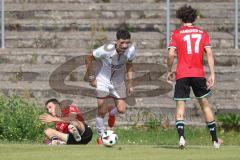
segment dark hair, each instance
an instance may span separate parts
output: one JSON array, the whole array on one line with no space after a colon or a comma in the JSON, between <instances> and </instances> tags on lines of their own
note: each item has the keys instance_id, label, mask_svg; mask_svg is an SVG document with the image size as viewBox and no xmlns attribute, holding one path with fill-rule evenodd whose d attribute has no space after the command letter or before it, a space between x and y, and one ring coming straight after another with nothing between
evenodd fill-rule
<instances>
[{"instance_id":1,"label":"dark hair","mask_svg":"<svg viewBox=\"0 0 240 160\"><path fill-rule=\"evenodd\" d=\"M192 23L196 20L197 16L197 10L193 8L189 5L185 4L185 5L179 8L176 12L176 17L181 20L185 23Z\"/></svg>"},{"instance_id":2,"label":"dark hair","mask_svg":"<svg viewBox=\"0 0 240 160\"><path fill-rule=\"evenodd\" d=\"M57 99L53 98L50 99L45 102L45 106L49 105L47 104L51 102L52 102L52 103L60 105L59 101Z\"/></svg>"},{"instance_id":3,"label":"dark hair","mask_svg":"<svg viewBox=\"0 0 240 160\"><path fill-rule=\"evenodd\" d=\"M131 37L130 33L126 30L125 29L121 29L117 31L116 36L117 40L121 39L126 40L126 39L130 39Z\"/></svg>"}]
</instances>

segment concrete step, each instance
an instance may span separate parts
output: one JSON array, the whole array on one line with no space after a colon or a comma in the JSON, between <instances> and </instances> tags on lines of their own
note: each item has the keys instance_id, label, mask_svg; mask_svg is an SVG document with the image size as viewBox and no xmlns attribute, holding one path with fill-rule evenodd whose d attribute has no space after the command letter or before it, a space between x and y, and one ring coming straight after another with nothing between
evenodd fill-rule
<instances>
[{"instance_id":1,"label":"concrete step","mask_svg":"<svg viewBox=\"0 0 240 160\"><path fill-rule=\"evenodd\" d=\"M163 1L159 3L151 3L147 2L139 3L138 4L129 2L130 3L125 3L121 1L113 3L95 3L91 1L92 2L86 3L65 3L59 2L49 3L40 1L42 2L40 3L33 2L19 3L6 3L5 10L8 11L42 11L46 10L47 11L51 10L66 11L74 11L98 10L102 11L106 10L115 11L140 10L164 10L165 8L166 1ZM225 9L223 10L230 9L234 9L234 5L233 7L234 2L230 3L226 1L218 2L214 2L214 3L210 1L208 2L203 2L199 1L195 0L197 1L191 3L191 7L192 6L196 8L203 8L200 10L217 9ZM176 10L181 6L187 2L184 3L180 1L180 2L171 3L171 6L170 6L172 10Z\"/></svg>"},{"instance_id":2,"label":"concrete step","mask_svg":"<svg viewBox=\"0 0 240 160\"><path fill-rule=\"evenodd\" d=\"M13 82L26 81L32 82L37 81L49 81L51 75L58 69L63 65L39 64L0 64L0 81L9 81ZM135 70L134 77L138 77L145 76L140 80L159 80L162 76L162 78L166 78L166 66L163 66L156 64L135 63L134 66ZM84 81L86 70L85 65L81 66L73 67L74 64L70 65L65 65L65 67L62 67L61 72L55 77L50 80L57 80L62 79L63 75L65 77L65 81L71 81L73 82ZM216 81L219 82L234 82L240 80L240 70L238 66L232 67L226 66L228 67L215 67ZM208 67L206 69L207 76L209 74ZM75 68L77 69L69 69L70 68Z\"/></svg>"},{"instance_id":3,"label":"concrete step","mask_svg":"<svg viewBox=\"0 0 240 160\"><path fill-rule=\"evenodd\" d=\"M62 19L57 20L51 19L40 19L36 20L32 19L14 19L6 18L6 21L5 26L6 30L15 31L37 31L41 30L52 31L80 31L103 30L107 30L109 31L114 30L114 31L118 29L119 27L124 25L128 27L130 31L147 31L145 30L154 31L159 31L159 30L163 31L166 23L157 19L129 19L125 20L117 19L66 19L62 20Z\"/></svg>"},{"instance_id":4,"label":"concrete step","mask_svg":"<svg viewBox=\"0 0 240 160\"><path fill-rule=\"evenodd\" d=\"M154 3L138 3L138 5L135 3L88 3L48 3L7 3L5 9L6 7L6 17L13 18L24 19L28 18L33 19L43 18L47 19L51 19L58 18L62 19L95 18L126 18L124 19L133 18L165 18L166 10L166 2ZM197 2L191 4L192 6L197 8L201 8L200 13L201 17L224 18L234 18L234 12L233 3L229 2L220 2L211 3L213 2L195 3ZM171 5L171 11L172 17L175 17L175 12L177 8L184 4L181 2L177 2Z\"/></svg>"},{"instance_id":5,"label":"concrete step","mask_svg":"<svg viewBox=\"0 0 240 160\"><path fill-rule=\"evenodd\" d=\"M37 31L27 31L21 32L11 31L7 31L5 35L6 35L6 48L13 48L17 47L20 48L64 48L68 47L73 48L93 48L101 45L107 42L112 41L116 39L116 32L98 31L100 32L88 31L81 31L83 32L77 31L59 32ZM132 35L133 42L136 43L138 48L156 49L161 48L166 48L166 42L164 33L154 32L133 32ZM211 40L213 48L233 48L234 40L234 36L228 33L222 32L210 32Z\"/></svg>"},{"instance_id":6,"label":"concrete step","mask_svg":"<svg viewBox=\"0 0 240 160\"><path fill-rule=\"evenodd\" d=\"M166 11L158 9L160 10L132 10L122 11L102 10L69 10L71 11L63 10L56 10L36 11L38 10L32 11L10 11L6 12L5 16L9 19L57 19L85 19L95 19L99 18L102 19L106 18L109 19L113 19L117 18L118 19L140 18L146 18L144 19L153 18L164 18L165 16L165 12ZM227 14L226 17L228 16Z\"/></svg>"},{"instance_id":7,"label":"concrete step","mask_svg":"<svg viewBox=\"0 0 240 160\"><path fill-rule=\"evenodd\" d=\"M75 57L83 56L87 55L91 52L85 49L73 48L50 49L35 49L25 48L21 49L15 48L7 48L9 49L5 49L0 52L0 62L3 64L9 63L20 64L24 63L27 64L27 63L34 64L62 64L69 60L70 60ZM137 58L136 63L144 63L142 62L149 63L163 63L166 59L166 54L167 56L166 50L137 50Z\"/></svg>"},{"instance_id":8,"label":"concrete step","mask_svg":"<svg viewBox=\"0 0 240 160\"><path fill-rule=\"evenodd\" d=\"M240 109L239 103L240 105L240 100L238 99L232 100L220 99L211 104L211 107L212 105L215 109L216 107L217 113L238 113Z\"/></svg>"},{"instance_id":9,"label":"concrete step","mask_svg":"<svg viewBox=\"0 0 240 160\"><path fill-rule=\"evenodd\" d=\"M7 95L11 94L22 95L26 94L32 98L41 98L58 97L62 95L75 95L80 96L78 95L89 97L95 97L95 92L93 88L91 88L87 82L73 82L69 81L64 83L59 81L50 81L50 85L48 81L38 81L32 82L22 81L16 82L4 81L0 81L0 88L1 92ZM167 96L165 97L171 98L173 95L171 87L165 80L160 80L156 81L143 81L136 86L135 87L135 94L134 94L136 98L149 97L156 97L162 95ZM213 97L214 101L221 99L231 100L234 101L240 98L240 85L238 81L234 82L217 82L215 88L213 88ZM156 105L159 105L157 98L156 99Z\"/></svg>"},{"instance_id":10,"label":"concrete step","mask_svg":"<svg viewBox=\"0 0 240 160\"><path fill-rule=\"evenodd\" d=\"M92 3L107 3L105 4L112 3L141 3L139 2L144 3L157 3L156 0L109 0L111 1L107 0L90 0L92 1L86 0L40 0L42 1L34 0L9 0L5 3L7 4L16 3L21 3L19 4L26 3L45 3L43 2L48 3L68 3L66 4L73 3L89 3L87 4ZM165 0L158 0L158 2L165 2ZM218 2L221 0L212 0L210 1ZM177 0L180 1L182 0ZM207 0L202 0L205 1ZM226 0L229 1L231 0Z\"/></svg>"},{"instance_id":11,"label":"concrete step","mask_svg":"<svg viewBox=\"0 0 240 160\"><path fill-rule=\"evenodd\" d=\"M88 82L67 82L64 84L62 84L58 81L51 82L45 81L39 82L27 82L25 81L13 83L9 81L1 81L0 84L0 88L2 92L8 95L10 94L14 94L21 95L28 94L29 97L34 98L41 98L58 97L62 95L70 95L90 97L95 97L95 89L89 86ZM134 94L136 98L149 97L153 97L165 94L170 91L171 91L171 85L164 81L158 80L160 81L153 81L151 82L158 85L158 87L152 85L151 86L149 82L142 82L146 84L140 86L140 85L136 86L135 89L136 89ZM49 86L51 85L54 89L53 89ZM158 89L161 88L161 90Z\"/></svg>"},{"instance_id":12,"label":"concrete step","mask_svg":"<svg viewBox=\"0 0 240 160\"><path fill-rule=\"evenodd\" d=\"M104 3L102 2L107 3L152 3L167 2L164 0L92 0L89 2L89 0L40 0L42 1L34 0L9 0L4 3L8 4L15 3L21 3L19 4L25 3ZM212 2L212 3L219 2L223 2L222 0L192 0L188 0L189 4L191 1L191 3L200 2L200 3L205 2L205 3ZM186 3L186 1L184 0L176 0L173 2L179 2ZM224 2L232 2L232 0L225 0Z\"/></svg>"},{"instance_id":13,"label":"concrete step","mask_svg":"<svg viewBox=\"0 0 240 160\"><path fill-rule=\"evenodd\" d=\"M223 82L218 82L216 83L216 87L213 89L214 93L214 98L221 99L232 99L233 101L237 101L235 100L239 99L240 93L240 88L238 86L238 81L234 82L225 82L221 83Z\"/></svg>"},{"instance_id":14,"label":"concrete step","mask_svg":"<svg viewBox=\"0 0 240 160\"><path fill-rule=\"evenodd\" d=\"M14 82L23 81L43 81L58 80L62 79L66 81L86 81L85 75L86 73L86 69L85 65L74 64L68 65L64 65L64 67L61 65L53 65L47 64L43 65L21 64L7 64L9 65L4 64L2 65L0 64L2 67L0 70L0 81L10 81ZM158 64L151 64L141 63L139 64L135 63L134 66L135 70L134 75L134 77L142 77L141 80L158 80L162 75L166 73L166 67ZM56 73L60 68L61 72L57 74L58 75L53 77L55 78L50 78L51 76L52 75Z\"/></svg>"},{"instance_id":15,"label":"concrete step","mask_svg":"<svg viewBox=\"0 0 240 160\"><path fill-rule=\"evenodd\" d=\"M103 11L106 10L115 11L122 10L120 11L133 10L158 10L165 9L166 1L163 1L158 3L154 3L144 2L136 4L131 2L125 3L121 1L113 3L95 3L92 1L88 3L68 3L56 2L52 3L42 2L42 1L39 3L35 2L17 3L6 3L5 10L8 11L37 11L48 10L46 11L53 10L59 10L64 11L62 10L72 11L76 10L80 11L84 10L99 10ZM196 1L191 3L191 5L195 8L201 8L200 12L201 11L212 9L214 10L221 9L225 10L230 9L234 9L234 5L233 7L234 2L223 1L219 2L210 2L212 1L205 2L194 0ZM169 3L172 5L169 7L173 10L177 10L178 8L184 4L186 4L186 2L182 1L178 2L177 0L175 3Z\"/></svg>"},{"instance_id":16,"label":"concrete step","mask_svg":"<svg viewBox=\"0 0 240 160\"><path fill-rule=\"evenodd\" d=\"M154 9L150 10L145 10L145 8L137 10L132 9L130 10L125 11L119 10L121 11L115 10L86 10L86 8L81 10L44 10L46 9L40 10L31 10L27 11L19 9L20 10L13 10L16 9L10 10L5 12L5 17L8 19L44 19L56 19L54 20L63 19L98 19L96 18L102 19L106 18L111 19L131 19L129 18L138 19L148 19L150 18L165 19L166 15L166 10L162 7L157 10ZM229 18L233 19L234 17L234 12L233 8L229 9L217 9L213 10L209 9L207 10L201 9L201 18L213 18L224 19ZM175 10L171 10L170 14L171 18L175 18L176 16Z\"/></svg>"},{"instance_id":17,"label":"concrete step","mask_svg":"<svg viewBox=\"0 0 240 160\"><path fill-rule=\"evenodd\" d=\"M78 30L82 31L86 30L89 31L95 29L93 28L98 28L103 29L108 31L117 30L121 26L125 25L131 31L151 31L166 32L166 23L165 19L159 20L158 18L140 19L82 19L16 19L6 18L5 26L6 30L23 31L35 31L42 30L61 31ZM196 23L196 25L210 32L215 31L233 31L234 26L234 22L232 18L221 19L211 18L200 18ZM179 25L179 20L175 18L171 18L171 30L176 29Z\"/></svg>"},{"instance_id":18,"label":"concrete step","mask_svg":"<svg viewBox=\"0 0 240 160\"><path fill-rule=\"evenodd\" d=\"M6 4L6 11L125 11L134 10L136 11L145 9L148 10L162 10L164 9L164 5L159 3L140 3L137 5L134 3L93 3L89 2L91 3L67 3L69 4L63 3L22 3L22 5L16 4ZM219 4L222 6L224 5Z\"/></svg>"},{"instance_id":19,"label":"concrete step","mask_svg":"<svg viewBox=\"0 0 240 160\"><path fill-rule=\"evenodd\" d=\"M72 48L47 49L24 48L8 48L6 49L0 50L0 64L37 64L56 64L60 65L70 60L75 57L83 56L88 55L91 51L86 49ZM162 64L166 64L167 50L165 49L151 49L153 50L145 49L137 49L137 59L133 62L138 63L147 63ZM240 63L240 50L230 49L214 49L215 61L216 66L238 66Z\"/></svg>"},{"instance_id":20,"label":"concrete step","mask_svg":"<svg viewBox=\"0 0 240 160\"><path fill-rule=\"evenodd\" d=\"M116 32L108 32L104 31L96 32L83 31L83 32L78 31L66 32L47 32L43 31L21 32L17 32L13 31L11 32L6 32L6 47L9 48L15 47L22 48L79 48L94 48L108 42L112 41L116 39ZM158 48L162 48L164 44L163 42L161 43L165 37L164 35L158 32L137 32L132 34L132 40L136 43L138 48L146 48L151 49ZM230 38L230 35L224 37Z\"/></svg>"}]
</instances>

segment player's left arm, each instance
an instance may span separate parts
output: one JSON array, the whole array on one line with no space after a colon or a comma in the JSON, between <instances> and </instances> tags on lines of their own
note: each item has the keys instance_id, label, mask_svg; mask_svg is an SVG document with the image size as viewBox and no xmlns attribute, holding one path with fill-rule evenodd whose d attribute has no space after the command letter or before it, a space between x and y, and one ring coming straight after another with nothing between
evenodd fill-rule
<instances>
[{"instance_id":1,"label":"player's left arm","mask_svg":"<svg viewBox=\"0 0 240 160\"><path fill-rule=\"evenodd\" d=\"M133 72L134 68L133 70L133 65L132 61L128 61L126 65L127 76L128 80L128 87L127 85L128 89L128 93L131 94L133 91Z\"/></svg>"},{"instance_id":2,"label":"player's left arm","mask_svg":"<svg viewBox=\"0 0 240 160\"><path fill-rule=\"evenodd\" d=\"M128 81L127 92L128 90L128 95L131 95L133 92L133 71L134 73L133 61L136 57L136 50L134 45L132 45L129 50L129 53L127 59L128 59L126 65L126 69Z\"/></svg>"},{"instance_id":3,"label":"player's left arm","mask_svg":"<svg viewBox=\"0 0 240 160\"><path fill-rule=\"evenodd\" d=\"M214 57L211 47L205 47L205 49L207 57L208 64L210 72L210 76L208 77L207 84L208 89L214 86L215 80L215 78L214 65L215 67L214 62Z\"/></svg>"}]
</instances>

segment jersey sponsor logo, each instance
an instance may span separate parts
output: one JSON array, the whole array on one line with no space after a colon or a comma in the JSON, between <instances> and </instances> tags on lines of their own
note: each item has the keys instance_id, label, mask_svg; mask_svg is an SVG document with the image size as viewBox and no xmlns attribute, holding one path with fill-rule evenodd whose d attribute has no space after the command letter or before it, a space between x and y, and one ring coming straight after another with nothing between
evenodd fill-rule
<instances>
[{"instance_id":1,"label":"jersey sponsor logo","mask_svg":"<svg viewBox=\"0 0 240 160\"><path fill-rule=\"evenodd\" d=\"M124 65L125 64L119 64L117 65L111 64L111 68L114 70L118 70L122 68Z\"/></svg>"}]
</instances>

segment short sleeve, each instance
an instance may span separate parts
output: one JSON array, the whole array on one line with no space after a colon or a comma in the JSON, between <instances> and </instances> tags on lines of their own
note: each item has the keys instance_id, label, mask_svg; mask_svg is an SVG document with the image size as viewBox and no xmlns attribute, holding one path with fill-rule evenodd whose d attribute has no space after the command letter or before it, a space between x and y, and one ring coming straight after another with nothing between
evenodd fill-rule
<instances>
[{"instance_id":1,"label":"short sleeve","mask_svg":"<svg viewBox=\"0 0 240 160\"><path fill-rule=\"evenodd\" d=\"M101 59L105 57L105 53L106 53L104 49L104 46L102 46L94 50L93 51L93 56L97 59Z\"/></svg>"},{"instance_id":2,"label":"short sleeve","mask_svg":"<svg viewBox=\"0 0 240 160\"><path fill-rule=\"evenodd\" d=\"M170 38L170 41L168 47L169 48L177 48L176 35L173 31Z\"/></svg>"},{"instance_id":3,"label":"short sleeve","mask_svg":"<svg viewBox=\"0 0 240 160\"><path fill-rule=\"evenodd\" d=\"M78 113L76 114L80 113L80 110L74 105L70 105L69 108L69 113Z\"/></svg>"},{"instance_id":4,"label":"short sleeve","mask_svg":"<svg viewBox=\"0 0 240 160\"><path fill-rule=\"evenodd\" d=\"M211 42L209 34L206 32L204 32L203 37L204 48L209 47L211 47Z\"/></svg>"},{"instance_id":5,"label":"short sleeve","mask_svg":"<svg viewBox=\"0 0 240 160\"><path fill-rule=\"evenodd\" d=\"M129 48L128 57L127 55L128 60L127 58L128 61L133 61L135 59L136 55L135 50L136 52L135 46L133 45Z\"/></svg>"},{"instance_id":6,"label":"short sleeve","mask_svg":"<svg viewBox=\"0 0 240 160\"><path fill-rule=\"evenodd\" d=\"M73 114L71 115L76 115L76 118L80 121L84 122L84 118L82 116L80 109L76 106L72 104L72 105L69 106L69 113Z\"/></svg>"}]
</instances>

